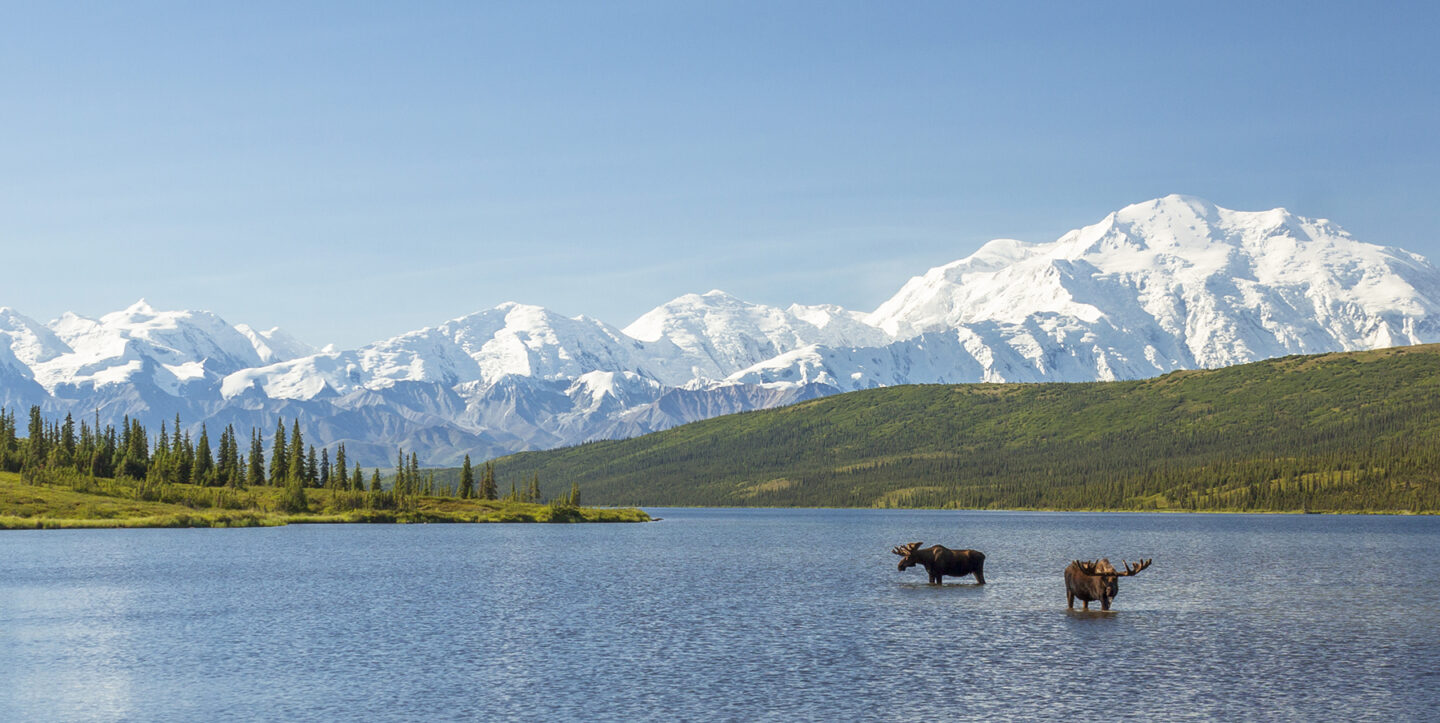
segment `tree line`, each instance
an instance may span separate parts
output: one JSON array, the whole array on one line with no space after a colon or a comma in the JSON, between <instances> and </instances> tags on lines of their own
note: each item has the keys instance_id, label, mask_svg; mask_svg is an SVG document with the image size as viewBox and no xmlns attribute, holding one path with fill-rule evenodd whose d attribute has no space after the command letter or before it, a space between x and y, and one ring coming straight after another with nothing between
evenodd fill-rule
<instances>
[{"instance_id":1,"label":"tree line","mask_svg":"<svg viewBox=\"0 0 1440 723\"><path fill-rule=\"evenodd\" d=\"M67 414L63 420L46 419L37 405L28 411L25 433L22 437L14 410L0 407L0 471L15 472L31 480L57 474L123 480L142 485L193 485L206 488L237 489L264 486L283 488L282 509L305 510L307 489L370 494L370 506L398 507L417 497L444 497L541 503L539 475L532 475L520 489L512 482L508 493L501 496L493 462L474 465L466 454L458 484L439 483L433 470L420 470L418 455L399 449L388 490L377 467L367 473L357 461L351 466L344 444L317 447L305 440L297 418L287 429L283 417L268 440L254 428L243 443L234 425L226 425L215 444L203 422L197 436L185 431L179 414L170 425L162 421L157 435L128 414L118 427L101 423L97 413L93 423ZM579 488L573 485L570 493L554 499L552 503L579 505Z\"/></svg>"}]
</instances>

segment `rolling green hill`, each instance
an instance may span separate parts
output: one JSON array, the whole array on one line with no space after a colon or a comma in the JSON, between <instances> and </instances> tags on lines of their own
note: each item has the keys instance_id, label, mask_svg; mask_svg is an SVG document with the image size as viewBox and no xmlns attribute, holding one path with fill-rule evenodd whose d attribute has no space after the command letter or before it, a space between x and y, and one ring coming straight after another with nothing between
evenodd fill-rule
<instances>
[{"instance_id":1,"label":"rolling green hill","mask_svg":"<svg viewBox=\"0 0 1440 723\"><path fill-rule=\"evenodd\" d=\"M1363 352L1289 357L1217 370L1179 372L1148 380L1112 383L931 385L884 388L832 396L784 408L716 418L641 437L510 456L496 461L501 484L538 474L544 493L558 494L578 483L588 504L735 506L795 506L1434 512L1440 509L1440 344Z\"/></svg>"}]
</instances>

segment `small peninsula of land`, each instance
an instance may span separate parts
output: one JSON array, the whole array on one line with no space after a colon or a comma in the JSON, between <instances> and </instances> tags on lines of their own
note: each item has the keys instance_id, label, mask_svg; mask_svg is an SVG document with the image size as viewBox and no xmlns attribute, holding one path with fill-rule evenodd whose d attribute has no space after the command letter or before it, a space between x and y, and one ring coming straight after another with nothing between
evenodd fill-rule
<instances>
[{"instance_id":1,"label":"small peninsula of land","mask_svg":"<svg viewBox=\"0 0 1440 723\"><path fill-rule=\"evenodd\" d=\"M288 509L285 487L257 486L234 489L181 484L148 485L138 481L73 476L55 477L42 481L16 473L0 472L0 529L115 528L124 527L249 527L312 523L642 522L652 519L643 511L635 508L592 508L558 502L544 504L511 500L467 499L437 496L415 496L387 509L366 504L371 493L322 489L306 491L304 509Z\"/></svg>"},{"instance_id":2,"label":"small peninsula of land","mask_svg":"<svg viewBox=\"0 0 1440 723\"><path fill-rule=\"evenodd\" d=\"M601 509L582 507L578 484L550 497L541 496L540 479L533 474L523 486L511 479L509 493L502 493L491 462L473 468L468 455L456 485L439 484L433 471L421 471L417 455L397 449L395 470L387 482L376 467L367 476L358 462L351 471L344 444L318 449L305 441L297 418L287 435L282 419L271 438L268 466L263 434L252 428L247 448L233 424L220 429L218 451L205 424L193 437L177 415L172 427L162 422L157 436L140 422L127 416L120 428L76 419L68 413L62 420L47 420L38 405L32 405L27 416L27 434L21 438L15 411L0 407L0 529L100 527L254 527L299 523L578 522L649 521L648 515L639 509Z\"/></svg>"}]
</instances>

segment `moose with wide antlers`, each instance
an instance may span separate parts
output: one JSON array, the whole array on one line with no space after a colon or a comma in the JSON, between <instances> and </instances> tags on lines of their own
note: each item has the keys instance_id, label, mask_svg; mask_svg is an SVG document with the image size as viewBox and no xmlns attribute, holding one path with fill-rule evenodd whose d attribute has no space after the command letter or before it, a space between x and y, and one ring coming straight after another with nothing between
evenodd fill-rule
<instances>
[{"instance_id":1,"label":"moose with wide antlers","mask_svg":"<svg viewBox=\"0 0 1440 723\"><path fill-rule=\"evenodd\" d=\"M1072 609L1075 599L1079 598L1083 604L1083 609L1088 611L1089 602L1099 600L1103 611L1108 611L1112 600L1118 595L1118 577L1131 576L1149 567L1152 559L1145 559L1134 565L1122 560L1125 567L1125 572L1118 572L1106 557L1097 561L1083 562L1077 560L1072 562L1063 570L1067 592L1067 608Z\"/></svg>"},{"instance_id":2,"label":"moose with wide antlers","mask_svg":"<svg viewBox=\"0 0 1440 723\"><path fill-rule=\"evenodd\" d=\"M898 569L903 572L908 568L918 564L924 566L929 576L929 584L940 585L945 575L958 577L973 574L977 584L985 585L983 570L985 555L978 551L966 549L962 550L952 550L937 544L925 549L920 549L921 541L894 547L891 552L902 557Z\"/></svg>"}]
</instances>

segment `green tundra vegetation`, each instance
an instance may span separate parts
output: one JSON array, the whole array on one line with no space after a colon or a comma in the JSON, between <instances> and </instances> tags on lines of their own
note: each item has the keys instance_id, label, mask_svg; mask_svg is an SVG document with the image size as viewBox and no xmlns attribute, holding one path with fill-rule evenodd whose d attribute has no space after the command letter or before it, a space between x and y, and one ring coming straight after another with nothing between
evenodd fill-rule
<instances>
[{"instance_id":1,"label":"green tundra vegetation","mask_svg":"<svg viewBox=\"0 0 1440 723\"><path fill-rule=\"evenodd\" d=\"M990 509L1373 512L1433 513L1440 509L1440 344L1360 352L1288 357L1222 369L1178 372L1147 380L1105 383L922 385L875 389L831 396L783 408L715 418L640 437L509 456L495 461L496 472L512 479L542 478L580 484L591 502L632 505L902 507Z\"/></svg>"},{"instance_id":2,"label":"green tundra vegetation","mask_svg":"<svg viewBox=\"0 0 1440 723\"><path fill-rule=\"evenodd\" d=\"M247 453L242 453L234 428L223 429L217 449L212 448L204 425L196 439L183 432L179 418L169 430L163 423L154 444L144 426L127 418L118 432L113 426L44 419L38 407L29 409L27 436L19 437L15 414L0 407L0 528L257 526L317 522L571 522L646 521L649 516L636 509L596 509L580 507L578 487L543 501L537 478L532 475L524 488L500 497L493 463L473 468L467 456L456 485L439 484L433 471L420 471L417 456L400 451L386 487L377 468L367 476L358 464L349 470L344 445L337 446L332 465L330 450L305 445L298 422L287 433L282 420L272 437L267 469L263 436L252 430Z\"/></svg>"}]
</instances>

